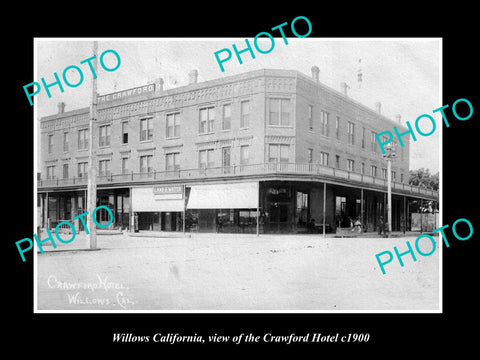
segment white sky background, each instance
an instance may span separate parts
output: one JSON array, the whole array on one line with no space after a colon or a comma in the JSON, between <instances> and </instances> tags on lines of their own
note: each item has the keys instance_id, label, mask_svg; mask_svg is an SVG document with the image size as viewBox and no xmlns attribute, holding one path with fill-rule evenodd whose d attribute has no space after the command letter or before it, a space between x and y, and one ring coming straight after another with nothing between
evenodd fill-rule
<instances>
[{"instance_id":1,"label":"white sky background","mask_svg":"<svg viewBox=\"0 0 480 360\"><path fill-rule=\"evenodd\" d=\"M396 113L402 115L402 125L408 120L414 129L415 119L422 114L432 115L436 119L437 129L434 134L428 137L417 136L417 142L410 141L410 169L428 168L432 174L439 170L439 140L443 123L439 113L433 114L432 110L442 106L441 99L441 39L326 39L308 38L287 38L289 45L284 44L283 38L275 38L275 47L269 54L262 54L256 51L253 45L253 39L248 38L257 57L253 60L248 52L242 54L243 65L239 64L234 54L230 60L224 63L225 72L221 73L213 52L229 47L233 54L232 43L240 50L245 48L245 38L215 39L128 39L122 40L98 39L98 55L109 49L115 50L121 57L121 66L113 72L107 72L98 64L97 90L100 95L144 85L161 76L164 80L164 90L188 84L188 72L195 68L199 71L198 82L205 81L263 68L297 70L310 77L313 64L320 68L320 82L339 91L340 83L344 81L350 86L348 93L350 97L373 109L377 101L382 102L382 114L394 121ZM61 80L63 71L68 65L77 65L83 70L84 80L80 86L73 88L64 85L64 94L56 86L49 88L53 98L48 98L44 89L34 99L38 119L58 112L57 104L65 101L67 111L89 106L91 99L91 82L92 76L87 64L80 65L80 61L91 57L93 39L36 39L37 51L37 67L34 81L40 82L43 76L47 84L54 82L53 72L57 72ZM363 80L360 89L357 82L357 72L360 58ZM105 61L110 68L116 64L113 54L106 54ZM419 127L425 132L431 131L431 125L424 119ZM75 71L66 75L72 84L78 82ZM270 40L259 41L260 49L270 48ZM384 129L394 131L389 123Z\"/></svg>"}]
</instances>

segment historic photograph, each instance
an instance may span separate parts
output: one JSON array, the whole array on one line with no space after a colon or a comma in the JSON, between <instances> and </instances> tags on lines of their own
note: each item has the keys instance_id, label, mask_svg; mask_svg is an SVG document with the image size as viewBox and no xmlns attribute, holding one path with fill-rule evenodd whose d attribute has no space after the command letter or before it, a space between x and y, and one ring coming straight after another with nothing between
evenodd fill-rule
<instances>
[{"instance_id":1,"label":"historic photograph","mask_svg":"<svg viewBox=\"0 0 480 360\"><path fill-rule=\"evenodd\" d=\"M36 116L35 144L36 185L35 312L390 312L441 312L442 240L434 230L440 227L440 189L442 116L435 109L442 107L442 41L438 38L316 38L288 36L288 40L272 33L274 37L242 38L75 39L35 38L35 82L29 89ZM428 122L427 113L438 124Z\"/></svg>"}]
</instances>

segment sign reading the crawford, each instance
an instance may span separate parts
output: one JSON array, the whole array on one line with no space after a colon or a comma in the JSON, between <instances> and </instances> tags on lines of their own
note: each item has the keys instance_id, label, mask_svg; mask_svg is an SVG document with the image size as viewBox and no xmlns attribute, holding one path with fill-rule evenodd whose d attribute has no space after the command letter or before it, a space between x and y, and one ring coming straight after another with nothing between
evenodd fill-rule
<instances>
[{"instance_id":1,"label":"sign reading the crawford","mask_svg":"<svg viewBox=\"0 0 480 360\"><path fill-rule=\"evenodd\" d=\"M98 96L98 103L102 103L111 101L121 99L140 94L151 93L155 91L155 86L154 84L150 84L148 85L134 88L126 90L100 96Z\"/></svg>"}]
</instances>

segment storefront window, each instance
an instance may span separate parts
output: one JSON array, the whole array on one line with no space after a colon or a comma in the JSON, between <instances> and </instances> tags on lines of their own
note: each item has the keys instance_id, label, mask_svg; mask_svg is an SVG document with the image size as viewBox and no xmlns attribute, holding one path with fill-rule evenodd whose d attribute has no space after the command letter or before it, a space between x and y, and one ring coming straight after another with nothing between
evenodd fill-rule
<instances>
[{"instance_id":1,"label":"storefront window","mask_svg":"<svg viewBox=\"0 0 480 360\"><path fill-rule=\"evenodd\" d=\"M256 231L257 211L253 209L189 209L186 213L186 230L192 232L205 232L228 233L255 233Z\"/></svg>"}]
</instances>

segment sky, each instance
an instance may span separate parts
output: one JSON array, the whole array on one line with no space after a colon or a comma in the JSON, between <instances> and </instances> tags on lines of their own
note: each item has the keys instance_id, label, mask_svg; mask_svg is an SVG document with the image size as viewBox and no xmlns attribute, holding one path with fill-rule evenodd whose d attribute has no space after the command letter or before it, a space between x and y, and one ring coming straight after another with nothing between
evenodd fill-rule
<instances>
[{"instance_id":1,"label":"sky","mask_svg":"<svg viewBox=\"0 0 480 360\"><path fill-rule=\"evenodd\" d=\"M395 114L400 114L402 125L408 120L413 128L418 115L430 114L437 121L437 130L428 137L417 136L417 142L410 141L410 169L428 168L432 174L439 171L442 124L441 115L432 111L442 106L441 99L441 38L378 38L349 38L287 38L288 44L280 37L275 39L274 49L265 55L260 53L253 47L253 39L249 39L256 56L253 60L248 52L242 54L243 64L239 64L234 54L231 59L223 64L225 71L221 71L213 53L227 47L233 52L232 43L240 50L245 48L245 38L208 38L202 39L174 38L156 39L114 38L98 39L98 55L109 49L115 50L121 58L121 63L117 70L110 72L106 71L98 64L97 92L101 95L144 85L160 77L164 79L164 90L188 84L189 70L198 69L198 83L263 68L296 70L311 77L311 67L315 65L320 69L320 82L340 92L340 82L345 82L349 85L348 96L373 109L376 102L381 102L383 115L395 121ZM74 64L83 70L84 80L77 88L65 86L62 94L57 86L50 87L51 99L43 89L34 99L37 119L58 112L57 104L64 101L66 111L90 106L92 75L87 64L79 63L92 56L93 39L57 39L37 38L35 42L36 50L36 65L34 82L44 78L47 84L54 82L54 71L61 78L65 68ZM107 67L114 67L117 63L112 53L107 53L104 58ZM71 69L66 75L71 84L79 82L78 73ZM266 50L271 46L270 39L261 37L258 43L259 47ZM419 125L424 132L428 132L432 126L427 123ZM356 79L359 68L362 73L361 86ZM389 124L384 130L393 130Z\"/></svg>"}]
</instances>

